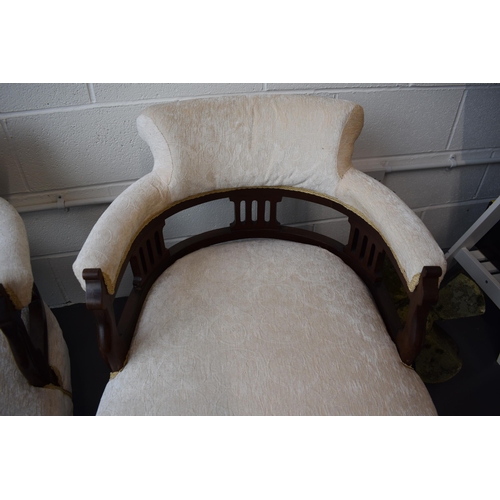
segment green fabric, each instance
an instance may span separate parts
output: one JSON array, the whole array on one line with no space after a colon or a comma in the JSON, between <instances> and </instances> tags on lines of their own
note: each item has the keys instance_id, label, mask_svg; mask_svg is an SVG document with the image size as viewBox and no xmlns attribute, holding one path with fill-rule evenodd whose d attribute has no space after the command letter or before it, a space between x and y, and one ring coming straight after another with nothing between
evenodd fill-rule
<instances>
[{"instance_id":1,"label":"green fabric","mask_svg":"<svg viewBox=\"0 0 500 500\"><path fill-rule=\"evenodd\" d=\"M441 383L451 379L459 372L462 366L462 361L459 355L458 347L454 341L436 322L446 320L477 316L485 313L485 299L481 290L473 280L461 273L447 284L440 289L438 302L431 310L428 317L426 334L421 353L417 357L414 364L415 369L425 383ZM384 281L392 297L401 320L405 321L409 305L409 300L396 272L386 258L384 273Z\"/></svg>"}]
</instances>

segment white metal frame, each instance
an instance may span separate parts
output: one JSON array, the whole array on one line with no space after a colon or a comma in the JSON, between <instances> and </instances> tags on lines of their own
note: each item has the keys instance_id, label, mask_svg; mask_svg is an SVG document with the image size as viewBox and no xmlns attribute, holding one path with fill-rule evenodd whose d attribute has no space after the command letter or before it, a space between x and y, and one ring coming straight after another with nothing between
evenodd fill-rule
<instances>
[{"instance_id":1,"label":"white metal frame","mask_svg":"<svg viewBox=\"0 0 500 500\"><path fill-rule=\"evenodd\" d=\"M488 209L452 247L445 256L446 257L448 266L450 266L454 259L458 262L491 300L500 308L500 271L479 251L470 249L500 220L500 196ZM497 361L500 365L500 354Z\"/></svg>"}]
</instances>

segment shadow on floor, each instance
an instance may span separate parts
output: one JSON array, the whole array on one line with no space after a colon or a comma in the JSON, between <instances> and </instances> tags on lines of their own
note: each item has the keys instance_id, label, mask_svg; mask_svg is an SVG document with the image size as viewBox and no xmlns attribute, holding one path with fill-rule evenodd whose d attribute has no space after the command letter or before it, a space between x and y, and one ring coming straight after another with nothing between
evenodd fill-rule
<instances>
[{"instance_id":1,"label":"shadow on floor","mask_svg":"<svg viewBox=\"0 0 500 500\"><path fill-rule=\"evenodd\" d=\"M486 311L484 315L476 317L443 321L438 324L454 339L458 346L463 365L459 373L449 381L438 384L428 384L427 387L439 414L445 416L491 416L500 415L500 366L497 362L497 358L500 352L500 311L489 298L485 296L486 304Z\"/></svg>"}]
</instances>

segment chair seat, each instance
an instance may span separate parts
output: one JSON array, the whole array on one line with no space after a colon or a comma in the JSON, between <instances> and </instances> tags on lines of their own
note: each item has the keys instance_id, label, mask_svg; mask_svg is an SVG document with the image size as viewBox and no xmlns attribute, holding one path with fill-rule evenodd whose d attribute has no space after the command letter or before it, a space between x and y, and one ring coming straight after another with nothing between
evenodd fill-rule
<instances>
[{"instance_id":1,"label":"chair seat","mask_svg":"<svg viewBox=\"0 0 500 500\"><path fill-rule=\"evenodd\" d=\"M436 411L424 384L416 373L402 363L367 288L354 272L337 257L319 247L276 240L252 240L222 244L197 251L179 260L162 274L150 291L137 326L126 366L106 385L98 411L98 415L435 415Z\"/></svg>"}]
</instances>

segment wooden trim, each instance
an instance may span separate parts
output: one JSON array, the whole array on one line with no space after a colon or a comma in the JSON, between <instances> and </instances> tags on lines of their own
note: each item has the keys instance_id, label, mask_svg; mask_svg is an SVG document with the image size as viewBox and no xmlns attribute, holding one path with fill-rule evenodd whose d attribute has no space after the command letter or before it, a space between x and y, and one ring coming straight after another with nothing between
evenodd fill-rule
<instances>
[{"instance_id":1,"label":"wooden trim","mask_svg":"<svg viewBox=\"0 0 500 500\"><path fill-rule=\"evenodd\" d=\"M403 362L408 365L411 365L420 351L425 337L427 317L431 306L438 301L439 278L442 273L442 269L438 266L426 266L422 271L419 283L416 289L410 296L410 300L409 309L405 325L398 332L395 341L398 351Z\"/></svg>"},{"instance_id":2,"label":"wooden trim","mask_svg":"<svg viewBox=\"0 0 500 500\"><path fill-rule=\"evenodd\" d=\"M27 307L29 312L29 329L27 329L21 317L21 311L16 310L3 285L0 284L0 327L9 342L10 348L17 365L23 375L30 384L37 387L43 387L50 384L60 386L59 379L49 364L48 355L48 338L47 323L44 304L35 285L33 286L32 301Z\"/></svg>"},{"instance_id":3,"label":"wooden trim","mask_svg":"<svg viewBox=\"0 0 500 500\"><path fill-rule=\"evenodd\" d=\"M410 365L420 350L425 330L425 321L430 305L437 300L438 278L441 273L441 268L423 268L421 281L414 292L410 292L405 279L392 252L380 234L367 222L344 206L331 200L308 192L266 187L262 188L247 188L211 193L183 201L169 208L150 222L135 239L120 271L115 288L117 290L129 262L134 276L133 288L128 298L120 320L116 321L113 307L114 295L107 292L101 269L84 269L83 276L87 284L87 307L94 311L98 327L98 339L101 353L112 371L118 371L123 367L141 310L149 290L158 277L177 260L194 251L214 244L250 238L273 238L315 245L326 249L339 257L360 276L371 292L391 337L397 346L403 361ZM312 231L282 225L277 219L277 207L284 197L303 200L331 208L347 216L351 227L349 241L345 246L331 238ZM227 227L210 231L186 239L170 248L165 248L162 232L166 219L186 209L212 201L227 198L233 203L234 221ZM382 268L385 257L390 259L410 299L410 311L405 327L401 324L394 305L382 281Z\"/></svg>"}]
</instances>

